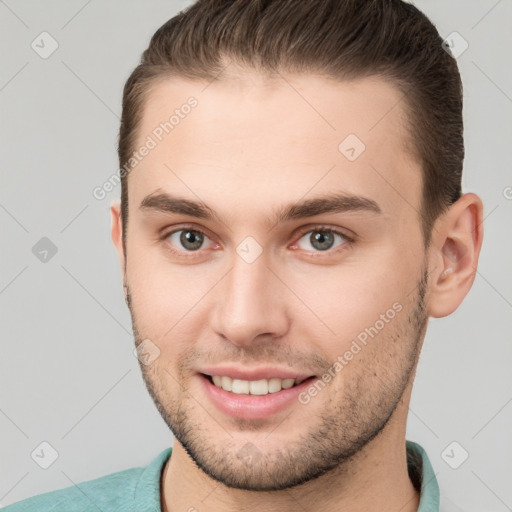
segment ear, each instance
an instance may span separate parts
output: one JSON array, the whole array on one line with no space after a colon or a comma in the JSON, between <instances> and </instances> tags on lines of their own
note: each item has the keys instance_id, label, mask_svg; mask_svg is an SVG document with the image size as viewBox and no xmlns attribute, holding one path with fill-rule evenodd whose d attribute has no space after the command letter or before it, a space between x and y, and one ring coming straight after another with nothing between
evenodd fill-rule
<instances>
[{"instance_id":1,"label":"ear","mask_svg":"<svg viewBox=\"0 0 512 512\"><path fill-rule=\"evenodd\" d=\"M455 203L436 222L433 230L429 256L430 262L430 278L428 312L429 316L438 318L446 316L454 312L459 306L469 291L474 281L483 237L483 205L479 197L471 193L464 195Z\"/></svg>"},{"instance_id":2,"label":"ear","mask_svg":"<svg viewBox=\"0 0 512 512\"><path fill-rule=\"evenodd\" d=\"M123 243L122 238L123 234L123 230L121 214L121 204L120 199L112 202L110 206L111 216L111 234L112 240L117 251L121 270L124 279L126 268L126 262Z\"/></svg>"}]
</instances>

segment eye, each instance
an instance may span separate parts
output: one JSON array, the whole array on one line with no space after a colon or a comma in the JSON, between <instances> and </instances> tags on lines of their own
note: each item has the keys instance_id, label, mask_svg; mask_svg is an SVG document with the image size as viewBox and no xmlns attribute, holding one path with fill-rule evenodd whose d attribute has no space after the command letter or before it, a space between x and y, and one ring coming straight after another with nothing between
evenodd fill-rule
<instances>
[{"instance_id":1,"label":"eye","mask_svg":"<svg viewBox=\"0 0 512 512\"><path fill-rule=\"evenodd\" d=\"M331 228L317 227L315 229L307 231L296 243L299 248L310 251L321 252L336 248L350 242L350 239L342 233Z\"/></svg>"},{"instance_id":2,"label":"eye","mask_svg":"<svg viewBox=\"0 0 512 512\"><path fill-rule=\"evenodd\" d=\"M165 239L169 241L174 247L184 248L186 252L192 252L201 249L206 239L212 241L202 232L198 230L190 228L182 228L182 229L174 231L166 235Z\"/></svg>"}]
</instances>

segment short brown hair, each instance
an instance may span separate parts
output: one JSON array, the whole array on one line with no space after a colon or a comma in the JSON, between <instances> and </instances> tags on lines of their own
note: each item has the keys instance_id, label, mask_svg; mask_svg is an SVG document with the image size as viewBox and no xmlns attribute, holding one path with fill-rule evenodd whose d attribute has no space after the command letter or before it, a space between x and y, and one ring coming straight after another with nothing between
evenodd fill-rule
<instances>
[{"instance_id":1,"label":"short brown hair","mask_svg":"<svg viewBox=\"0 0 512 512\"><path fill-rule=\"evenodd\" d=\"M314 73L341 80L380 76L394 84L403 94L413 152L423 169L423 192L421 210L421 221L426 246L430 240L433 223L440 214L461 196L461 179L464 154L462 109L462 84L455 59L443 49L441 36L429 19L414 6L401 0L199 0L158 28L124 87L118 149L120 168L125 167L134 151L146 96L151 85L166 76L177 75L187 78L212 80L220 74L227 60L262 72ZM124 244L128 217L128 194L127 173L121 177L121 212Z\"/></svg>"}]
</instances>

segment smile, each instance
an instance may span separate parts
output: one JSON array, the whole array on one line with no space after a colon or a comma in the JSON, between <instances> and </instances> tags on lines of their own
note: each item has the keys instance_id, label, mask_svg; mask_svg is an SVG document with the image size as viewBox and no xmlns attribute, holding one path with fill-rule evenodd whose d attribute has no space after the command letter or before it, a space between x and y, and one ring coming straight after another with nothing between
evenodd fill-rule
<instances>
[{"instance_id":1,"label":"smile","mask_svg":"<svg viewBox=\"0 0 512 512\"><path fill-rule=\"evenodd\" d=\"M308 377L304 376L293 378L260 378L253 380L240 379L224 375L211 375L203 373L199 373L200 382L207 398L217 410L230 417L252 420L260 420L269 418L299 404L299 396L311 383L317 377L313 376Z\"/></svg>"},{"instance_id":2,"label":"smile","mask_svg":"<svg viewBox=\"0 0 512 512\"><path fill-rule=\"evenodd\" d=\"M266 395L270 393L276 393L284 389L288 389L297 385L307 379L305 378L300 378L294 379L290 378L284 379L277 378L253 380L249 381L249 380L238 379L227 376L212 375L214 376L205 375L210 378L214 385L227 391L235 394Z\"/></svg>"}]
</instances>

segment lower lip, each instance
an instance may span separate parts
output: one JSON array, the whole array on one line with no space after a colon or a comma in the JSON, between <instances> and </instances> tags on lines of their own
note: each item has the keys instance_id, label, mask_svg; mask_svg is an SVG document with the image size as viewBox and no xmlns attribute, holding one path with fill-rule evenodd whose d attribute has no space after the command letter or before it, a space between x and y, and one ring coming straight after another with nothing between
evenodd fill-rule
<instances>
[{"instance_id":1,"label":"lower lip","mask_svg":"<svg viewBox=\"0 0 512 512\"><path fill-rule=\"evenodd\" d=\"M297 385L287 389L282 389L281 391L264 395L236 394L225 390L215 385L206 377L201 374L199 375L207 395L220 411L230 416L243 419L265 419L285 409L294 403L297 403L300 393L310 386L315 377L311 377Z\"/></svg>"}]
</instances>

